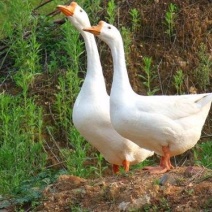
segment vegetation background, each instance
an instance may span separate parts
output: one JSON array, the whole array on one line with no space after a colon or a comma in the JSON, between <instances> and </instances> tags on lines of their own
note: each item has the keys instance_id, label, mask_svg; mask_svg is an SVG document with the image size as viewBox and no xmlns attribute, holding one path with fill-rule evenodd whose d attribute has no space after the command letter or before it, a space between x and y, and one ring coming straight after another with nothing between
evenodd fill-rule
<instances>
[{"instance_id":1,"label":"vegetation background","mask_svg":"<svg viewBox=\"0 0 212 212\"><path fill-rule=\"evenodd\" d=\"M0 157L0 209L13 206L19 211L27 206L31 209L38 205L44 188L56 180L58 176L65 173L87 178L95 178L111 174L110 166L95 149L90 146L79 134L73 125L71 117L72 113L72 107L84 78L86 67L86 57L83 39L74 28L56 8L57 4L67 4L71 2L59 0L17 0L13 1L3 0L0 4ZM172 0L113 1L96 1L80 0L76 2L83 7L89 15L92 24L96 24L100 20L105 20L117 26L120 30L124 39L126 58L131 84L136 92L145 95L161 95L212 92L212 6L211 1L205 0L191 1ZM192 164L204 165L205 167L212 168L212 117L210 112L203 130L201 141L191 150L180 156L175 158L175 165ZM97 41L109 93L112 79L112 59L108 47L98 39ZM159 158L155 156L144 163L154 163ZM132 168L141 168L145 164L141 164Z\"/></svg>"}]
</instances>

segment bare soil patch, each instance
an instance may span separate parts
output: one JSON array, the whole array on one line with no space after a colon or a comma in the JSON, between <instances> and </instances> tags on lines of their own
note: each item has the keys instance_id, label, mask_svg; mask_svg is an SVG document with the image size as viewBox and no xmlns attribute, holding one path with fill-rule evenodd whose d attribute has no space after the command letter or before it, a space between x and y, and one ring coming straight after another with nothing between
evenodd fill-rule
<instances>
[{"instance_id":1,"label":"bare soil patch","mask_svg":"<svg viewBox=\"0 0 212 212\"><path fill-rule=\"evenodd\" d=\"M147 172L142 170L138 170L124 174L114 175L96 179L84 179L76 176L64 175L60 176L56 183L48 186L44 191L42 204L38 207L36 211L62 211L89 211L93 211L97 212L104 211L212 211L212 170L209 170L202 167L188 166L190 167L179 167L165 174L157 175L151 175Z\"/></svg>"}]
</instances>

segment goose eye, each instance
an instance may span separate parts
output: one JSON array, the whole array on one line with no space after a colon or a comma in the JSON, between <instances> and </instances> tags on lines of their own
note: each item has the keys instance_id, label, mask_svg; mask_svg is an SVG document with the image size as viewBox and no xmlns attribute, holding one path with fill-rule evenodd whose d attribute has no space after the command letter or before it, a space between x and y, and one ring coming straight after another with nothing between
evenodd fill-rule
<instances>
[{"instance_id":1,"label":"goose eye","mask_svg":"<svg viewBox=\"0 0 212 212\"><path fill-rule=\"evenodd\" d=\"M110 25L109 27L108 25L108 29L111 29Z\"/></svg>"},{"instance_id":2,"label":"goose eye","mask_svg":"<svg viewBox=\"0 0 212 212\"><path fill-rule=\"evenodd\" d=\"M82 8L81 10L80 8L80 12L83 12Z\"/></svg>"}]
</instances>

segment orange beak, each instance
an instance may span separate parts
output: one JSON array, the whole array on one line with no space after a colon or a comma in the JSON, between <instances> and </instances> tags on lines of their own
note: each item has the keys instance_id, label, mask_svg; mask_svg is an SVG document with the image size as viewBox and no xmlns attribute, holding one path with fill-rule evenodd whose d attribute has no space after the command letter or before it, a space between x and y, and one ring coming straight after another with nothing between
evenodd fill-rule
<instances>
[{"instance_id":1,"label":"orange beak","mask_svg":"<svg viewBox=\"0 0 212 212\"><path fill-rule=\"evenodd\" d=\"M69 6L63 5L58 5L57 7L64 15L69 16L73 16L75 8L76 8L77 4L76 2L72 2Z\"/></svg>"},{"instance_id":2,"label":"orange beak","mask_svg":"<svg viewBox=\"0 0 212 212\"><path fill-rule=\"evenodd\" d=\"M86 31L91 33L97 36L98 34L99 36L103 25L103 22L101 21L97 24L99 25L88 27L83 29L83 31Z\"/></svg>"}]
</instances>

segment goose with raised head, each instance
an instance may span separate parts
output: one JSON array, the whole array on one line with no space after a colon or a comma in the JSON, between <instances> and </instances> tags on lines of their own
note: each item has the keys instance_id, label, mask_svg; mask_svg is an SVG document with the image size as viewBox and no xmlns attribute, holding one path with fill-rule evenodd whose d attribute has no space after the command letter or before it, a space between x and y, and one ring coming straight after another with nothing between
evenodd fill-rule
<instances>
[{"instance_id":1,"label":"goose with raised head","mask_svg":"<svg viewBox=\"0 0 212 212\"><path fill-rule=\"evenodd\" d=\"M69 6L58 5L57 8L67 16L69 20L81 34L83 36L85 43L87 55L87 72L84 81L73 108L73 123L82 136L101 153L106 160L113 165L113 171L116 173L119 169L119 165L124 166L125 171L128 171L130 164L136 164L143 161L148 157L153 155L153 152L139 147L139 146L129 140L124 138L117 133L112 126L110 119L109 106L109 97L107 93L103 74L98 51L95 39L93 35L87 32L83 31L83 28L91 26L87 14L76 2L72 2Z\"/></svg>"},{"instance_id":2,"label":"goose with raised head","mask_svg":"<svg viewBox=\"0 0 212 212\"><path fill-rule=\"evenodd\" d=\"M152 173L163 173L173 168L170 161L170 157L181 154L195 145L200 138L202 129L210 109L212 98L212 93L208 93L192 95L160 96L144 96L136 94L131 87L126 67L124 50L122 37L118 29L114 26L100 20L99 25L86 28L84 30L95 35L105 42L110 47L113 59L113 67L114 71L110 97L110 111L111 121L116 131L121 135L137 143L140 147L148 149L153 151L161 156L160 166L154 167L145 167Z\"/></svg>"}]
</instances>

